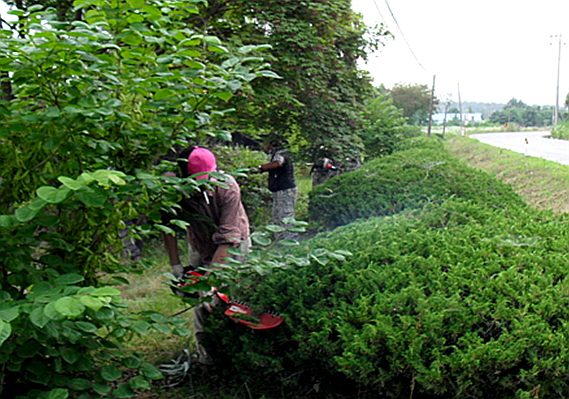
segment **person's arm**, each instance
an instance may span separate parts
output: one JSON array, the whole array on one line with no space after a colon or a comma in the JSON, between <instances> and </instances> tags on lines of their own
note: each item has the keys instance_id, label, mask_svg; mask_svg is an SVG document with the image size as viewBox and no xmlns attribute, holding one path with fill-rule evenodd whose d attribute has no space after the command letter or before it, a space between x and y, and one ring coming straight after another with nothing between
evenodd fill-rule
<instances>
[{"instance_id":1,"label":"person's arm","mask_svg":"<svg viewBox=\"0 0 569 399\"><path fill-rule=\"evenodd\" d=\"M283 166L285 162L285 159L283 155L278 152L272 155L270 162L267 163L259 166L258 168L258 172L262 173L263 172L274 169L279 168Z\"/></svg>"},{"instance_id":2,"label":"person's arm","mask_svg":"<svg viewBox=\"0 0 569 399\"><path fill-rule=\"evenodd\" d=\"M168 256L172 270L172 274L173 274L177 277L181 277L183 273L183 266L180 259L179 254L177 238L175 235L169 234L163 232L162 235L164 246Z\"/></svg>"},{"instance_id":3,"label":"person's arm","mask_svg":"<svg viewBox=\"0 0 569 399\"><path fill-rule=\"evenodd\" d=\"M281 167L283 165L283 161L279 159L273 161L259 166L258 169L259 172L264 172L273 169Z\"/></svg>"},{"instance_id":4,"label":"person's arm","mask_svg":"<svg viewBox=\"0 0 569 399\"><path fill-rule=\"evenodd\" d=\"M230 255L228 251L228 249L232 248L234 246L230 244L219 244L212 258L212 264L218 263L219 264L224 264L226 263L225 258L229 257Z\"/></svg>"}]
</instances>

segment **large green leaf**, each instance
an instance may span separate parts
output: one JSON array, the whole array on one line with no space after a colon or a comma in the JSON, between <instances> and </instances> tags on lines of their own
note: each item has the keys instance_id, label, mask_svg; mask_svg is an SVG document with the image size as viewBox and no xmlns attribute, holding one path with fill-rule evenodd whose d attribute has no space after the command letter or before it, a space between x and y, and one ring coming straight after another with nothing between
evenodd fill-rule
<instances>
[{"instance_id":1,"label":"large green leaf","mask_svg":"<svg viewBox=\"0 0 569 399\"><path fill-rule=\"evenodd\" d=\"M83 188L75 192L75 197L84 204L88 206L96 207L100 207L104 205L107 200L107 196L105 192L101 190L94 189L87 187L83 187Z\"/></svg>"},{"instance_id":2,"label":"large green leaf","mask_svg":"<svg viewBox=\"0 0 569 399\"><path fill-rule=\"evenodd\" d=\"M55 321L63 320L65 317L55 309L55 302L50 302L43 308L43 312L46 317L47 317L51 320L57 320Z\"/></svg>"},{"instance_id":3,"label":"large green leaf","mask_svg":"<svg viewBox=\"0 0 569 399\"><path fill-rule=\"evenodd\" d=\"M30 202L29 207L31 210L38 211L44 208L47 204L48 203L44 200L38 197L36 197Z\"/></svg>"},{"instance_id":4,"label":"large green leaf","mask_svg":"<svg viewBox=\"0 0 569 399\"><path fill-rule=\"evenodd\" d=\"M60 388L56 388L46 393L46 394L42 396L47 399L67 399L69 396L69 391L66 389Z\"/></svg>"},{"instance_id":5,"label":"large green leaf","mask_svg":"<svg viewBox=\"0 0 569 399\"><path fill-rule=\"evenodd\" d=\"M131 325L131 330L139 334L146 334L149 330L151 325L148 322L144 321L138 321Z\"/></svg>"},{"instance_id":6,"label":"large green leaf","mask_svg":"<svg viewBox=\"0 0 569 399\"><path fill-rule=\"evenodd\" d=\"M242 54L247 54L253 51L262 51L272 49L272 46L269 44L264 44L262 45L249 45L240 47L238 51Z\"/></svg>"},{"instance_id":7,"label":"large green leaf","mask_svg":"<svg viewBox=\"0 0 569 399\"><path fill-rule=\"evenodd\" d=\"M0 346L9 338L12 332L12 328L10 324L9 323L5 321L0 319Z\"/></svg>"},{"instance_id":8,"label":"large green leaf","mask_svg":"<svg viewBox=\"0 0 569 399\"><path fill-rule=\"evenodd\" d=\"M119 296L121 295L121 291L115 288L109 287L101 287L96 289L90 294L93 296Z\"/></svg>"},{"instance_id":9,"label":"large green leaf","mask_svg":"<svg viewBox=\"0 0 569 399\"><path fill-rule=\"evenodd\" d=\"M16 219L14 216L10 215L0 215L0 227L5 228L9 228L13 226Z\"/></svg>"},{"instance_id":10,"label":"large green leaf","mask_svg":"<svg viewBox=\"0 0 569 399\"><path fill-rule=\"evenodd\" d=\"M82 295L78 297L82 304L91 309L95 311L97 311L103 307L104 306L104 302L97 298L93 297L89 295Z\"/></svg>"},{"instance_id":11,"label":"large green leaf","mask_svg":"<svg viewBox=\"0 0 569 399\"><path fill-rule=\"evenodd\" d=\"M80 378L75 378L70 381L69 386L72 389L76 390L81 391L89 389L92 385L92 384L88 379Z\"/></svg>"},{"instance_id":12,"label":"large green leaf","mask_svg":"<svg viewBox=\"0 0 569 399\"><path fill-rule=\"evenodd\" d=\"M80 321L76 322L77 327L83 331L87 332L88 333L93 333L97 331L98 329L98 327L92 323Z\"/></svg>"},{"instance_id":13,"label":"large green leaf","mask_svg":"<svg viewBox=\"0 0 569 399\"><path fill-rule=\"evenodd\" d=\"M119 186L127 184L123 178L116 174L110 174L108 179L116 185L120 185Z\"/></svg>"},{"instance_id":14,"label":"large green leaf","mask_svg":"<svg viewBox=\"0 0 569 399\"><path fill-rule=\"evenodd\" d=\"M7 304L6 303L2 309L0 309L0 319L2 319L8 322L12 321L18 317L20 313L20 307L18 306L11 306Z\"/></svg>"},{"instance_id":15,"label":"large green leaf","mask_svg":"<svg viewBox=\"0 0 569 399\"><path fill-rule=\"evenodd\" d=\"M151 379L159 379L163 377L159 370L151 364L149 363L144 363L141 368L141 371L144 376Z\"/></svg>"},{"instance_id":16,"label":"large green leaf","mask_svg":"<svg viewBox=\"0 0 569 399\"><path fill-rule=\"evenodd\" d=\"M68 197L70 193L70 189L68 187L64 186L57 188L49 186L43 186L37 189L37 193L40 198L49 203L53 204L57 204L65 201Z\"/></svg>"},{"instance_id":17,"label":"large green leaf","mask_svg":"<svg viewBox=\"0 0 569 399\"><path fill-rule=\"evenodd\" d=\"M60 352L63 359L67 362L71 364L75 363L78 359L82 356L80 352L73 348L62 348Z\"/></svg>"},{"instance_id":18,"label":"large green leaf","mask_svg":"<svg viewBox=\"0 0 569 399\"><path fill-rule=\"evenodd\" d=\"M64 316L71 317L76 317L80 315L85 311L85 307L79 299L71 297L64 297L59 299L54 303L54 307L57 312Z\"/></svg>"},{"instance_id":19,"label":"large green leaf","mask_svg":"<svg viewBox=\"0 0 569 399\"><path fill-rule=\"evenodd\" d=\"M146 390L151 388L150 382L140 376L136 376L129 381L129 385L134 389L139 390Z\"/></svg>"},{"instance_id":20,"label":"large green leaf","mask_svg":"<svg viewBox=\"0 0 569 399\"><path fill-rule=\"evenodd\" d=\"M265 236L259 235L255 235L251 237L251 238L254 243L261 246L268 246L272 243L271 239Z\"/></svg>"},{"instance_id":21,"label":"large green leaf","mask_svg":"<svg viewBox=\"0 0 569 399\"><path fill-rule=\"evenodd\" d=\"M27 222L31 220L36 216L39 211L40 210L35 210L33 209L29 206L25 206L21 208L20 208L15 211L15 216L18 222L22 222L23 223Z\"/></svg>"},{"instance_id":22,"label":"large green leaf","mask_svg":"<svg viewBox=\"0 0 569 399\"><path fill-rule=\"evenodd\" d=\"M11 115L11 111L6 107L4 105L0 104L0 114L4 116L9 116Z\"/></svg>"},{"instance_id":23,"label":"large green leaf","mask_svg":"<svg viewBox=\"0 0 569 399\"><path fill-rule=\"evenodd\" d=\"M70 178L65 176L62 176L58 177L58 180L71 190L76 191L85 186L82 184L76 180Z\"/></svg>"},{"instance_id":24,"label":"large green leaf","mask_svg":"<svg viewBox=\"0 0 569 399\"><path fill-rule=\"evenodd\" d=\"M69 273L60 276L56 278L55 283L58 285L70 285L75 284L84 280L84 277L76 273Z\"/></svg>"},{"instance_id":25,"label":"large green leaf","mask_svg":"<svg viewBox=\"0 0 569 399\"><path fill-rule=\"evenodd\" d=\"M272 71L262 70L261 71L257 71L256 74L259 76L270 78L281 79L281 76Z\"/></svg>"},{"instance_id":26,"label":"large green leaf","mask_svg":"<svg viewBox=\"0 0 569 399\"><path fill-rule=\"evenodd\" d=\"M221 99L225 101L229 101L233 96L234 95L230 92L224 91L226 92L216 92L212 93L212 95Z\"/></svg>"},{"instance_id":27,"label":"large green leaf","mask_svg":"<svg viewBox=\"0 0 569 399\"><path fill-rule=\"evenodd\" d=\"M116 398L131 398L137 395L136 394L136 393L130 385L126 382L121 382L123 383L119 383L117 388L113 392L113 396Z\"/></svg>"},{"instance_id":28,"label":"large green leaf","mask_svg":"<svg viewBox=\"0 0 569 399\"><path fill-rule=\"evenodd\" d=\"M45 314L44 309L43 307L36 307L30 314L30 319L32 323L40 328L43 328L50 320L50 318Z\"/></svg>"},{"instance_id":29,"label":"large green leaf","mask_svg":"<svg viewBox=\"0 0 569 399\"><path fill-rule=\"evenodd\" d=\"M172 97L176 95L176 93L174 90L168 89L161 89L157 91L154 96L154 99L158 101L166 99Z\"/></svg>"},{"instance_id":30,"label":"large green leaf","mask_svg":"<svg viewBox=\"0 0 569 399\"><path fill-rule=\"evenodd\" d=\"M111 366L107 365L108 366L103 366L101 369L101 377L106 381L112 382L120 378L121 378L122 374L120 370L115 366Z\"/></svg>"}]
</instances>

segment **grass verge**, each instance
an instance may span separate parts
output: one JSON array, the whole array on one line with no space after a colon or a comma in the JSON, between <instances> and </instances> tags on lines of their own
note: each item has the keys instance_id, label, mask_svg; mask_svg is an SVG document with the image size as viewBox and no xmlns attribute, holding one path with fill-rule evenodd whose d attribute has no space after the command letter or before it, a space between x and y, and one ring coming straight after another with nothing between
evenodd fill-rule
<instances>
[{"instance_id":1,"label":"grass verge","mask_svg":"<svg viewBox=\"0 0 569 399\"><path fill-rule=\"evenodd\" d=\"M469 165L482 170L511 185L515 191L521 195L529 205L538 209L550 210L556 213L563 213L569 211L569 204L567 200L569 193L569 166L550 161L528 156L508 150L494 147L466 137L455 136L446 141L446 147L453 155Z\"/></svg>"}]
</instances>

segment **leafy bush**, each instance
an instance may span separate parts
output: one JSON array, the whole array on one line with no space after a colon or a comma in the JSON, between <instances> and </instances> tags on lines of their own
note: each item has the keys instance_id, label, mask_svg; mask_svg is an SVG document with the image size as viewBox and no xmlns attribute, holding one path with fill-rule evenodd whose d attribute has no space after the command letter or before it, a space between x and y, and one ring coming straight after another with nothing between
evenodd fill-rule
<instances>
[{"instance_id":1,"label":"leafy bush","mask_svg":"<svg viewBox=\"0 0 569 399\"><path fill-rule=\"evenodd\" d=\"M365 149L366 155L370 157L377 157L390 154L394 151L398 143L402 138L402 129L405 124L405 118L403 118L403 111L393 105L392 99L387 98L387 95L381 95L376 98L369 100L366 104L365 113L366 128L360 133Z\"/></svg>"},{"instance_id":2,"label":"leafy bush","mask_svg":"<svg viewBox=\"0 0 569 399\"><path fill-rule=\"evenodd\" d=\"M489 206L520 205L524 202L510 187L482 172L468 167L449 155L437 141L414 140L406 142L409 149L397 152L392 155L369 161L358 170L338 176L315 188L310 194L310 205L309 209L311 218L328 227L333 227L346 224L357 219L398 213L405 209L418 207L430 203L444 200L451 196L473 199Z\"/></svg>"},{"instance_id":3,"label":"leafy bush","mask_svg":"<svg viewBox=\"0 0 569 399\"><path fill-rule=\"evenodd\" d=\"M365 155L372 158L388 155L399 149L399 144L407 138L417 137L422 135L421 127L417 125L412 125L406 124L406 120L403 116L403 110L394 106L393 101L384 94L367 102L365 112L365 116L366 126L360 135L365 148Z\"/></svg>"},{"instance_id":4,"label":"leafy bush","mask_svg":"<svg viewBox=\"0 0 569 399\"><path fill-rule=\"evenodd\" d=\"M280 384L293 391L301 381L321 388L334 386L334 381L346 382L348 389L358 389L359 398L440 397L466 397L477 398L500 397L563 397L569 395L568 358L566 354L569 346L569 279L566 275L568 235L567 219L525 207L489 207L481 202L452 199L440 204L430 204L422 210L410 210L398 215L356 222L319 236L310 241L307 248L323 247L330 251L348 247L354 255L345 261L317 262L266 277L241 291L242 298L264 306L273 305L286 316L286 323L274 330L252 331L212 317L211 328L223 364L238 370L241 381L263 373L281 376Z\"/></svg>"},{"instance_id":5,"label":"leafy bush","mask_svg":"<svg viewBox=\"0 0 569 399\"><path fill-rule=\"evenodd\" d=\"M0 30L1 86L4 91L0 104L0 243L0 396L8 398L131 397L150 386L150 380L162 377L158 370L121 346L134 335L154 330L167 334L190 336L190 330L180 320L155 313L130 314L114 285L127 283L120 275L137 272L137 267L119 259L122 245L118 232L125 227L124 221L143 215L156 224L143 226L150 235L172 230L159 225L161 212L173 210L183 195L193 195L202 183L162 175L176 166L158 160L176 146L223 134L212 129L211 122L226 112L224 103L256 77L275 75L263 69L261 58L250 56L267 46L247 46L230 53L217 38L192 31L186 21L199 12L199 4L160 0L135 1L75 0L73 6L84 10L82 22L61 23L51 9L40 13L41 6L30 6L27 11L12 11L19 17L15 31ZM207 61L215 53L220 65Z\"/></svg>"},{"instance_id":6,"label":"leafy bush","mask_svg":"<svg viewBox=\"0 0 569 399\"><path fill-rule=\"evenodd\" d=\"M143 334L151 330L189 337L190 331L181 319L169 318L154 312L130 315L120 297L121 291L106 285L101 276L106 276L107 284L116 285L126 282L116 275L121 272L137 272L133 268L119 262L116 255L118 248L116 228L129 213L119 211L128 208L128 200L118 193L128 186L123 172L100 170L92 173L83 173L79 179L61 178L62 184L56 186L41 186L37 197L20 207L12 215L0 215L0 241L6 244L0 250L0 365L1 397L35 398L66 397L72 391L76 397L87 398L97 395L133 396L137 390L150 388L149 380L161 378L161 373L138 354L125 351L122 344L134 334ZM149 185L157 187L157 181L148 181Z\"/></svg>"},{"instance_id":7,"label":"leafy bush","mask_svg":"<svg viewBox=\"0 0 569 399\"><path fill-rule=\"evenodd\" d=\"M566 140L569 139L569 122L563 121L552 127L551 132L551 136L554 138Z\"/></svg>"}]
</instances>

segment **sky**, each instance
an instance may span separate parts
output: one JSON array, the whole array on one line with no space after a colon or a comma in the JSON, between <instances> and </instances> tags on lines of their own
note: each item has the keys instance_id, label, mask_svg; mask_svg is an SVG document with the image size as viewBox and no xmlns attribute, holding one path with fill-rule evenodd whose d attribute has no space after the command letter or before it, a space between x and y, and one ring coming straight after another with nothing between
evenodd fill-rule
<instances>
[{"instance_id":1,"label":"sky","mask_svg":"<svg viewBox=\"0 0 569 399\"><path fill-rule=\"evenodd\" d=\"M382 84L389 88L397 84L425 84L432 90L434 80L435 94L440 100L504 103L514 98L528 105L555 105L557 97L557 82L559 77L559 105L563 106L569 87L569 0L352 0L352 9L361 14L369 27L383 22L395 37L369 57L369 62L359 66L370 72L376 86Z\"/></svg>"}]
</instances>

